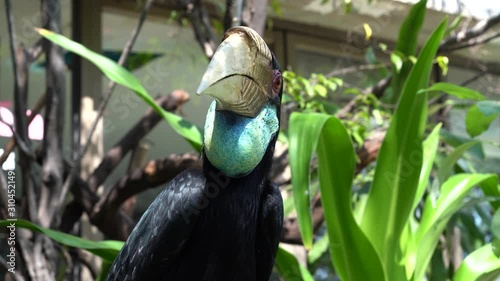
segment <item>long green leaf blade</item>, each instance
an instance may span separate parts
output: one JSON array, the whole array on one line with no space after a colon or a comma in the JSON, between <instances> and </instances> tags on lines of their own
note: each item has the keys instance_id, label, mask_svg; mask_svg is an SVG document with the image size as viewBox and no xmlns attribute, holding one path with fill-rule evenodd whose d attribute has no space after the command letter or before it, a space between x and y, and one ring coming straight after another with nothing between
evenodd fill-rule
<instances>
[{"instance_id":1,"label":"long green leaf blade","mask_svg":"<svg viewBox=\"0 0 500 281\"><path fill-rule=\"evenodd\" d=\"M312 221L311 217L309 189L310 183L310 166L312 158L317 146L318 139L324 124L330 116L317 114L305 114L293 113L290 118L289 125L289 151L290 165L292 176L292 182L293 194L299 227L304 245L309 250L312 246L313 236Z\"/></svg>"},{"instance_id":2,"label":"long green leaf blade","mask_svg":"<svg viewBox=\"0 0 500 281\"><path fill-rule=\"evenodd\" d=\"M108 58L94 52L82 45L69 39L64 36L45 29L37 29L40 35L49 40L72 52L81 56L88 60L98 67L109 79L135 92L140 97L160 115L165 119L176 132L190 142L190 143L197 151L201 151L202 139L202 132L198 127L179 116L165 110L155 102L138 80L128 71L123 67Z\"/></svg>"},{"instance_id":3,"label":"long green leaf blade","mask_svg":"<svg viewBox=\"0 0 500 281\"><path fill-rule=\"evenodd\" d=\"M449 176L452 171L454 166L458 160L462 157L465 152L474 146L479 145L480 145L480 141L471 141L463 144L458 147L443 160L442 161L439 168L437 173L438 177L440 183L443 183L448 176L449 178Z\"/></svg>"},{"instance_id":4,"label":"long green leaf blade","mask_svg":"<svg viewBox=\"0 0 500 281\"><path fill-rule=\"evenodd\" d=\"M358 281L371 280L385 280L385 274L377 253L368 239L362 231L353 215L352 204L352 184L355 166L355 155L349 134L338 118L332 116L324 124L317 148L318 160L318 169L320 181L321 199L324 210L325 218L330 244L330 256L337 272L342 280Z\"/></svg>"},{"instance_id":5,"label":"long green leaf blade","mask_svg":"<svg viewBox=\"0 0 500 281\"><path fill-rule=\"evenodd\" d=\"M439 144L439 134L442 124L438 123L423 143L423 161L417 189L414 199L412 209L413 210L417 207L425 192L426 188L429 184L429 179ZM415 242L414 232L417 224L414 218L410 218L407 222L401 236L402 254L403 256L402 261L405 266L405 270L407 279L410 279L415 269L417 256L418 247Z\"/></svg>"},{"instance_id":6,"label":"long green leaf blade","mask_svg":"<svg viewBox=\"0 0 500 281\"><path fill-rule=\"evenodd\" d=\"M395 51L407 57L415 55L418 44L418 35L424 22L427 0L421 0L412 7L408 15L401 26ZM403 64L399 71L394 66L393 77L391 84L393 92L392 103L397 103L402 92L406 80L412 66L412 62L410 60L406 60Z\"/></svg>"},{"instance_id":7,"label":"long green leaf blade","mask_svg":"<svg viewBox=\"0 0 500 281\"><path fill-rule=\"evenodd\" d=\"M491 243L483 246L477 249L467 256L461 264L457 270L453 278L453 281L469 281L473 280L490 281L497 280L500 276L500 259L495 256L492 247Z\"/></svg>"},{"instance_id":8,"label":"long green leaf blade","mask_svg":"<svg viewBox=\"0 0 500 281\"><path fill-rule=\"evenodd\" d=\"M125 242L112 240L100 241L96 241L88 240L65 233L41 227L26 220L19 219L16 221L12 221L4 220L0 221L0 226L5 227L13 225L17 227L25 228L45 235L61 244L71 247L83 249L103 258L104 259L111 262L115 259L123 245Z\"/></svg>"},{"instance_id":9,"label":"long green leaf blade","mask_svg":"<svg viewBox=\"0 0 500 281\"><path fill-rule=\"evenodd\" d=\"M422 280L433 253L438 242L439 238L451 216L462 207L464 203L464 199L473 187L482 184L486 184L497 187L497 176L494 174L459 174L450 177L442 186L440 195L434 206L430 197L426 200L421 220L416 235L416 244L419 245L414 280Z\"/></svg>"},{"instance_id":10,"label":"long green leaf blade","mask_svg":"<svg viewBox=\"0 0 500 281\"><path fill-rule=\"evenodd\" d=\"M490 125L494 120L498 114L492 114L488 116L481 112L477 105L472 105L467 111L465 119L466 131L471 137L475 137L479 135L488 130Z\"/></svg>"},{"instance_id":11,"label":"long green leaf blade","mask_svg":"<svg viewBox=\"0 0 500 281\"><path fill-rule=\"evenodd\" d=\"M434 84L429 88L420 90L419 93L430 92L438 91L439 92L443 92L461 99L478 100L485 100L485 98L482 94L472 89L449 83L441 82Z\"/></svg>"},{"instance_id":12,"label":"long green leaf blade","mask_svg":"<svg viewBox=\"0 0 500 281\"><path fill-rule=\"evenodd\" d=\"M412 210L415 209L422 198L429 183L429 179L434 162L438 147L439 143L439 135L442 124L440 122L433 130L426 139L423 143L423 159L422 168L419 179L418 184L417 191L414 198Z\"/></svg>"},{"instance_id":13,"label":"long green leaf blade","mask_svg":"<svg viewBox=\"0 0 500 281\"><path fill-rule=\"evenodd\" d=\"M308 262L309 264L313 264L321 258L328 250L330 244L328 235L325 235L322 237L314 243L312 248L311 249L308 253Z\"/></svg>"},{"instance_id":14,"label":"long green leaf blade","mask_svg":"<svg viewBox=\"0 0 500 281\"><path fill-rule=\"evenodd\" d=\"M422 165L422 140L427 117L427 98L425 94L417 95L418 90L427 87L433 60L446 27L446 20L444 20L431 36L425 45L415 65L409 75L398 106L394 115L378 156L375 174L367 203L361 221L361 227L370 239L380 256L383 264L387 265L386 272L392 275L387 279L395 280L404 273L403 267L398 261L401 257L399 242L400 236L411 213Z\"/></svg>"}]
</instances>

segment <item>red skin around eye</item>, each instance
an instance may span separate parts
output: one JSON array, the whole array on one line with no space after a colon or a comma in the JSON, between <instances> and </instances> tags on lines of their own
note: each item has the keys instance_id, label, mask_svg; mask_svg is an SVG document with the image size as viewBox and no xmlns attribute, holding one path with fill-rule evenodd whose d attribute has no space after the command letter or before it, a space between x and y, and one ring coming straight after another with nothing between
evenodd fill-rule
<instances>
[{"instance_id":1,"label":"red skin around eye","mask_svg":"<svg viewBox=\"0 0 500 281\"><path fill-rule=\"evenodd\" d=\"M273 96L276 96L279 92L281 88L282 82L282 78L281 74L277 69L274 74L273 81L273 90L272 92Z\"/></svg>"}]
</instances>

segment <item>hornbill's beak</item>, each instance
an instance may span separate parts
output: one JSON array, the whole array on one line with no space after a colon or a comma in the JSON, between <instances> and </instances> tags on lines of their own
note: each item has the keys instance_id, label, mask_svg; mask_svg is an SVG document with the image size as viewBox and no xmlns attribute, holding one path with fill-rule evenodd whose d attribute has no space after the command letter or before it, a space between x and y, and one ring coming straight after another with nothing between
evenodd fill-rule
<instances>
[{"instance_id":1,"label":"hornbill's beak","mask_svg":"<svg viewBox=\"0 0 500 281\"><path fill-rule=\"evenodd\" d=\"M229 110L238 114L250 117L255 117L260 111L269 98L269 91L272 78L272 70L271 68L272 56L270 51L263 39L252 29L245 27L235 27L228 30L224 35L222 42L216 51L205 73L197 90L197 94L205 94L213 96L217 101L217 110Z\"/></svg>"}]
</instances>

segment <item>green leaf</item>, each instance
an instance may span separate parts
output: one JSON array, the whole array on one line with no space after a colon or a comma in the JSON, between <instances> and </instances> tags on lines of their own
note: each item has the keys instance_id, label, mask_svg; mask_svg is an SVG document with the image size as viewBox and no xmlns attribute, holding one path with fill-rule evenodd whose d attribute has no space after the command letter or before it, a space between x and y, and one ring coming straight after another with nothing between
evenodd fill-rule
<instances>
[{"instance_id":1,"label":"green leaf","mask_svg":"<svg viewBox=\"0 0 500 281\"><path fill-rule=\"evenodd\" d=\"M398 263L400 257L399 239L411 214L419 182L420 173L422 168L423 158L422 140L427 118L427 95L417 95L417 90L428 86L432 64L446 26L446 20L444 20L431 36L423 48L417 62L411 71L405 84L401 98L382 145L378 156L374 179L369 193L369 197L361 221L361 227L372 243L380 256L382 264L386 265L385 272L389 273L388 280L396 280L404 275L404 266Z\"/></svg>"},{"instance_id":2,"label":"green leaf","mask_svg":"<svg viewBox=\"0 0 500 281\"><path fill-rule=\"evenodd\" d=\"M312 229L310 219L309 200L310 182L310 162L314 152L317 148L318 162L318 171L322 202L330 245L331 257L336 270L343 280L367 280L368 276L376 280L384 279L384 273L380 262L376 259L377 255L373 247L361 230L354 217L351 202L351 188L355 165L354 149L347 131L336 117L322 114L310 113L293 113L290 118L289 129L290 146L289 151L295 202L300 227L303 224L312 237ZM367 255L371 259L361 259Z\"/></svg>"},{"instance_id":3,"label":"green leaf","mask_svg":"<svg viewBox=\"0 0 500 281\"><path fill-rule=\"evenodd\" d=\"M138 80L128 71L123 67L106 57L96 53L88 49L84 46L67 38L64 36L45 29L37 29L38 33L45 38L59 45L67 50L79 55L90 61L100 69L108 78L116 83L132 90L140 97L160 115L165 119L176 132L190 142L190 143L197 151L201 151L202 139L202 132L198 127L179 116L165 110L155 102Z\"/></svg>"},{"instance_id":4,"label":"green leaf","mask_svg":"<svg viewBox=\"0 0 500 281\"><path fill-rule=\"evenodd\" d=\"M445 37L447 37L454 31L458 28L460 23L465 19L465 17L461 15L458 15L452 22L449 26L445 32L444 38Z\"/></svg>"},{"instance_id":5,"label":"green leaf","mask_svg":"<svg viewBox=\"0 0 500 281\"><path fill-rule=\"evenodd\" d=\"M342 280L385 280L385 274L376 251L359 226L354 216L352 208L352 184L355 166L355 152L348 133L337 117L330 116L324 124L317 147L318 163L318 170L320 183L321 197L330 244L330 255L336 271ZM316 120L323 120L323 116L314 115Z\"/></svg>"},{"instance_id":6,"label":"green leaf","mask_svg":"<svg viewBox=\"0 0 500 281\"><path fill-rule=\"evenodd\" d=\"M495 213L492 219L491 226L491 231L494 236L498 239L500 239L500 209L498 209Z\"/></svg>"},{"instance_id":7,"label":"green leaf","mask_svg":"<svg viewBox=\"0 0 500 281\"><path fill-rule=\"evenodd\" d=\"M473 141L473 139L469 138L467 138L453 134L446 130L441 130L440 136L442 140L451 146L455 147L456 148L467 142ZM469 151L469 153L473 156L478 158L479 159L483 160L485 157L482 144L477 146L473 146Z\"/></svg>"},{"instance_id":8,"label":"green leaf","mask_svg":"<svg viewBox=\"0 0 500 281\"><path fill-rule=\"evenodd\" d=\"M484 101L479 101L477 104L478 108L485 116L489 116L497 114L500 114L500 101L497 101L488 100Z\"/></svg>"},{"instance_id":9,"label":"green leaf","mask_svg":"<svg viewBox=\"0 0 500 281\"><path fill-rule=\"evenodd\" d=\"M400 56L393 52L390 57L392 63L395 68L396 72L398 72L399 73L402 67L403 63L403 61Z\"/></svg>"},{"instance_id":10,"label":"green leaf","mask_svg":"<svg viewBox=\"0 0 500 281\"><path fill-rule=\"evenodd\" d=\"M500 277L500 259L495 256L492 249L492 243L485 245L469 254L463 261L455 273L452 281L466 281L477 280L484 281L489 280L493 281Z\"/></svg>"},{"instance_id":11,"label":"green leaf","mask_svg":"<svg viewBox=\"0 0 500 281\"><path fill-rule=\"evenodd\" d=\"M500 198L500 185L497 185L497 180L496 178L492 178L484 181L480 184L485 196L491 197L494 198ZM496 210L500 208L500 201L498 200L493 200L495 201L490 201L490 203L493 208L493 210Z\"/></svg>"},{"instance_id":12,"label":"green leaf","mask_svg":"<svg viewBox=\"0 0 500 281\"><path fill-rule=\"evenodd\" d=\"M456 148L452 153L448 154L444 160L440 163L439 168L437 173L439 182L443 183L447 177L449 177L450 174L453 169L453 168L456 163L463 155L466 151L477 145L480 145L480 141L471 141L467 143L465 143Z\"/></svg>"},{"instance_id":13,"label":"green leaf","mask_svg":"<svg viewBox=\"0 0 500 281\"><path fill-rule=\"evenodd\" d=\"M0 227L6 227L13 224L17 227L25 228L45 235L63 245L86 250L110 262L113 262L125 242L112 240L100 241L94 241L88 240L65 233L41 227L26 220L19 219L16 221L0 220Z\"/></svg>"},{"instance_id":14,"label":"green leaf","mask_svg":"<svg viewBox=\"0 0 500 281\"><path fill-rule=\"evenodd\" d=\"M316 149L319 137L324 124L328 119L328 115L318 115L323 117L319 121L315 114L307 114L291 113L289 124L289 151L290 165L292 176L292 182L293 194L299 227L303 243L306 249L311 249L312 245L313 237L312 221L311 216L309 189L310 183L310 165L313 154Z\"/></svg>"},{"instance_id":15,"label":"green leaf","mask_svg":"<svg viewBox=\"0 0 500 281\"><path fill-rule=\"evenodd\" d=\"M282 15L282 9L281 5L280 0L271 0L271 7L273 11L277 15L281 17Z\"/></svg>"},{"instance_id":16,"label":"green leaf","mask_svg":"<svg viewBox=\"0 0 500 281\"><path fill-rule=\"evenodd\" d=\"M480 111L477 105L472 105L469 109L466 114L465 121L467 133L472 137L475 137L481 134L488 129L491 123L496 117L496 115L487 116Z\"/></svg>"},{"instance_id":17,"label":"green leaf","mask_svg":"<svg viewBox=\"0 0 500 281\"><path fill-rule=\"evenodd\" d=\"M434 84L429 88L420 90L419 93L430 92L444 92L454 96L461 99L478 100L483 100L485 99L483 95L477 91L464 87L449 83L441 82Z\"/></svg>"},{"instance_id":18,"label":"green leaf","mask_svg":"<svg viewBox=\"0 0 500 281\"><path fill-rule=\"evenodd\" d=\"M492 245L492 250L494 255L498 258L500 258L500 239L498 238L493 238Z\"/></svg>"},{"instance_id":19,"label":"green leaf","mask_svg":"<svg viewBox=\"0 0 500 281\"><path fill-rule=\"evenodd\" d=\"M311 264L315 263L318 259L326 253L329 247L329 242L328 235L325 235L319 239L316 243L314 243L312 248L308 253L308 263Z\"/></svg>"},{"instance_id":20,"label":"green leaf","mask_svg":"<svg viewBox=\"0 0 500 281\"><path fill-rule=\"evenodd\" d=\"M494 174L459 174L451 177L442 185L441 193L435 205L432 203L430 198L426 199L420 223L416 235L416 245L418 245L417 265L415 271L414 280L422 280L433 253L441 235L452 215L458 211L464 204L464 199L474 186L487 182L493 185L497 186L497 176Z\"/></svg>"},{"instance_id":21,"label":"green leaf","mask_svg":"<svg viewBox=\"0 0 500 281\"><path fill-rule=\"evenodd\" d=\"M277 269L284 281L314 281L314 280L310 272L301 264L297 261L296 257L284 249L280 245L277 252L275 265Z\"/></svg>"},{"instance_id":22,"label":"green leaf","mask_svg":"<svg viewBox=\"0 0 500 281\"><path fill-rule=\"evenodd\" d=\"M426 0L421 0L412 7L401 26L395 50L401 53L405 58L416 54L418 42L418 36L424 21L426 10ZM406 61L399 72L395 72L391 84L393 92L392 103L396 104L401 94L408 75L411 69L412 65L411 61Z\"/></svg>"},{"instance_id":23,"label":"green leaf","mask_svg":"<svg viewBox=\"0 0 500 281\"><path fill-rule=\"evenodd\" d=\"M323 85L317 84L314 87L314 91L320 96L326 98L327 96L327 90Z\"/></svg>"},{"instance_id":24,"label":"green leaf","mask_svg":"<svg viewBox=\"0 0 500 281\"><path fill-rule=\"evenodd\" d=\"M414 198L412 210L416 208L423 196L425 192L426 188L429 184L429 179L432 169L437 151L439 144L439 133L442 125L440 122L433 130L426 139L423 143L423 161L419 179L418 184L417 190Z\"/></svg>"}]
</instances>

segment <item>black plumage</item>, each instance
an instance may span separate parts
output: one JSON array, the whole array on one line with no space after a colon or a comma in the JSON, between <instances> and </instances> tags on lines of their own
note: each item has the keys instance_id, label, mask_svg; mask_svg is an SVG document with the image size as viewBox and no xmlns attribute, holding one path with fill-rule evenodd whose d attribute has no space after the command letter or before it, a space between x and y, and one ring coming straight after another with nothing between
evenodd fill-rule
<instances>
[{"instance_id":1,"label":"black plumage","mask_svg":"<svg viewBox=\"0 0 500 281\"><path fill-rule=\"evenodd\" d=\"M272 270L281 232L283 219L283 208L281 195L277 186L270 181L269 176L277 133L272 138L259 164L247 175L240 177L228 177L212 164L202 150L203 170L190 169L183 172L170 182L149 207L136 226L110 269L107 280L142 280L251 281L267 281ZM282 87L280 83L278 97L271 98L270 102L279 112ZM279 70L279 65L273 55L270 68Z\"/></svg>"}]
</instances>

